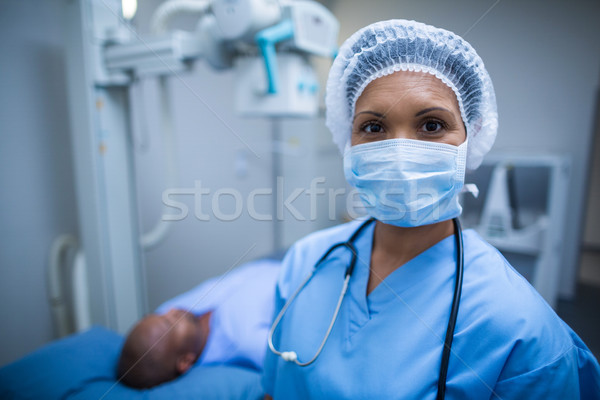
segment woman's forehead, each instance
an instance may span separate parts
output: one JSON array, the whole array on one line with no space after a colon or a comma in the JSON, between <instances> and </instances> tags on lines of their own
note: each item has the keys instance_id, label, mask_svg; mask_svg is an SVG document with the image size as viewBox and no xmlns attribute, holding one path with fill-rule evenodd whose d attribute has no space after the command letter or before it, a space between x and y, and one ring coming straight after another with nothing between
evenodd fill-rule
<instances>
[{"instance_id":1,"label":"woman's forehead","mask_svg":"<svg viewBox=\"0 0 600 400\"><path fill-rule=\"evenodd\" d=\"M396 106L406 109L413 109L425 106L439 105L454 111L460 113L458 102L455 94L450 87L445 84L439 79L429 73L406 71L398 71L398 72L378 78L369 83L356 102L356 112L365 107L377 106L382 107L395 108Z\"/></svg>"}]
</instances>

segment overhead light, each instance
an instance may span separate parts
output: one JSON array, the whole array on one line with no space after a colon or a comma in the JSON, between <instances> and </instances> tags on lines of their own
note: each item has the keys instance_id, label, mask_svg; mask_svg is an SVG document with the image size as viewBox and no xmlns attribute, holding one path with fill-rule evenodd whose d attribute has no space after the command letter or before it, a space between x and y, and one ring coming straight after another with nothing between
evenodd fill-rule
<instances>
[{"instance_id":1,"label":"overhead light","mask_svg":"<svg viewBox=\"0 0 600 400\"><path fill-rule=\"evenodd\" d=\"M128 20L130 20L135 16L137 9L137 0L122 0L122 13L124 18Z\"/></svg>"}]
</instances>

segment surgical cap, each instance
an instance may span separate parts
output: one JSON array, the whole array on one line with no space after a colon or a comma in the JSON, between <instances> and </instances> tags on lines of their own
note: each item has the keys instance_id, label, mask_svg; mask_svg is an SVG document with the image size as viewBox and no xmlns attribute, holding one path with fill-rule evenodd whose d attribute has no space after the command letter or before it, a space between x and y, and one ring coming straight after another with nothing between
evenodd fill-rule
<instances>
[{"instance_id":1,"label":"surgical cap","mask_svg":"<svg viewBox=\"0 0 600 400\"><path fill-rule=\"evenodd\" d=\"M348 38L341 47L329 73L326 91L326 124L333 134L333 140L342 153L349 146L356 101L369 83L378 78L400 71L417 71L432 74L453 90L457 98L462 118L466 128L468 140L467 169L476 169L494 142L497 130L497 109L493 85L481 59L469 43L454 33L418 22L397 19L375 23L361 29Z\"/></svg>"}]
</instances>

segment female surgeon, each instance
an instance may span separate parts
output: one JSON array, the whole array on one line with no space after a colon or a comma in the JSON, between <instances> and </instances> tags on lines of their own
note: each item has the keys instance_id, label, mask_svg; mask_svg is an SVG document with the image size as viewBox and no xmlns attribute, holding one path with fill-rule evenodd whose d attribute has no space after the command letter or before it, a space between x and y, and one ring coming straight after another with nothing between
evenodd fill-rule
<instances>
[{"instance_id":1,"label":"female surgeon","mask_svg":"<svg viewBox=\"0 0 600 400\"><path fill-rule=\"evenodd\" d=\"M270 334L263 381L266 398L287 399L600 399L600 366L587 347L501 254L470 229L462 232L457 218L462 212L457 196L463 189L465 168L476 169L494 141L498 124L494 88L482 61L468 42L450 32L413 21L392 20L373 24L356 32L342 45L329 74L326 99L328 126L343 155L346 180L357 190L371 220L352 222L309 235L295 244L286 255L276 289L276 316Z\"/></svg>"}]
</instances>

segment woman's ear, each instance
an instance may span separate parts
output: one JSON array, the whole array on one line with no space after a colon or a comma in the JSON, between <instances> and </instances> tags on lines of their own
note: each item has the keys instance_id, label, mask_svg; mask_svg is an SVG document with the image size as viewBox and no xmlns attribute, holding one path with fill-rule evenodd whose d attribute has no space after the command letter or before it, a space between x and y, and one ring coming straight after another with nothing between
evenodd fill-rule
<instances>
[{"instance_id":1,"label":"woman's ear","mask_svg":"<svg viewBox=\"0 0 600 400\"><path fill-rule=\"evenodd\" d=\"M176 361L176 369L178 373L178 374L182 374L188 371L191 367L196 361L198 357L197 355L192 352L186 352L178 357Z\"/></svg>"}]
</instances>

